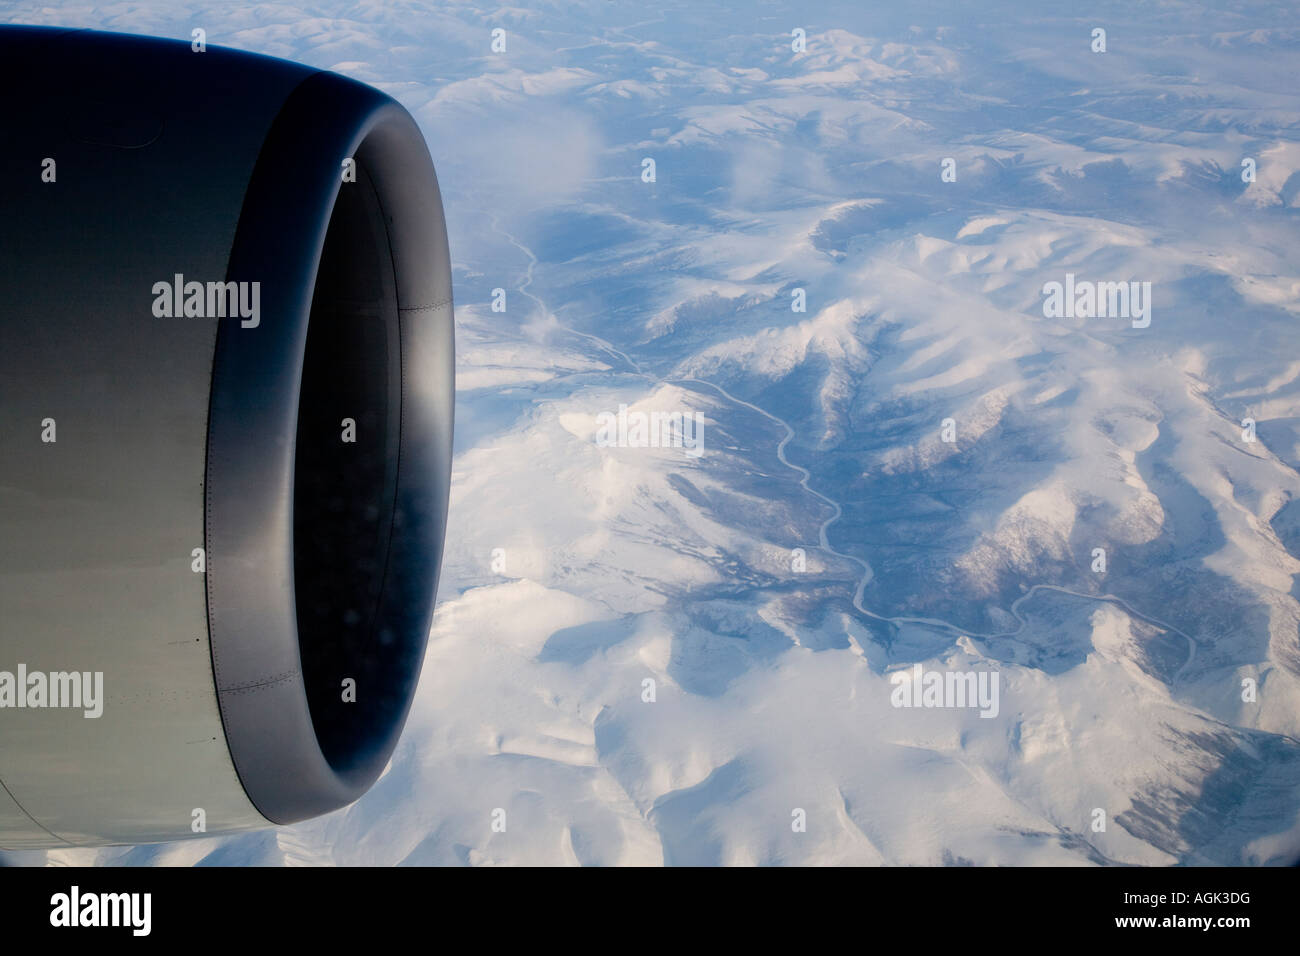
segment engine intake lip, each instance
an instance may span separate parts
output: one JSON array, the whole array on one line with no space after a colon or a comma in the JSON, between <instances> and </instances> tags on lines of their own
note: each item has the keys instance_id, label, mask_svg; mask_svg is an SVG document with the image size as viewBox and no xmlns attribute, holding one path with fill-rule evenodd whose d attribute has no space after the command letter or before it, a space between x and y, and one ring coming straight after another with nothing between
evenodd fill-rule
<instances>
[{"instance_id":1,"label":"engine intake lip","mask_svg":"<svg viewBox=\"0 0 1300 956\"><path fill-rule=\"evenodd\" d=\"M406 110L384 94L334 74L317 72L302 82L286 100L265 141L244 199L225 279L260 284L260 317L252 328L238 316L220 320L213 366L205 481L208 623L214 676L225 735L241 783L256 809L271 822L287 824L342 807L358 798L383 771L406 721L423 658L436 592L449 489L454 386L454 353L450 267L442 208L434 169L420 131ZM398 421L384 450L393 476L385 480L388 530L371 557L384 568L365 639L343 655L356 674L337 672L337 655L325 666L315 657L323 639L315 625L299 627L299 604L320 594L312 557L295 552L295 494L308 494L296 484L305 360L320 267L340 188L371 190L387 244L378 254L392 298L388 345L372 354L396 375L383 409ZM363 172L362 183L343 182L341 166L350 157ZM356 679L356 703L344 702L341 680Z\"/></svg>"}]
</instances>

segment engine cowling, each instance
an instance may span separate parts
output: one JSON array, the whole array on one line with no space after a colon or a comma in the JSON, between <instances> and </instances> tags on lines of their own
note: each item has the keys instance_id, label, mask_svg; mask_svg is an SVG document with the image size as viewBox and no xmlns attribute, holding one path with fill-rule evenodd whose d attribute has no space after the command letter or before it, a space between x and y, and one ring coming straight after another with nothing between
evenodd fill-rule
<instances>
[{"instance_id":1,"label":"engine cowling","mask_svg":"<svg viewBox=\"0 0 1300 956\"><path fill-rule=\"evenodd\" d=\"M354 802L378 778L396 745L415 691L434 605L450 483L454 380L451 272L441 200L432 161L416 123L394 99L345 77L276 59L180 42L88 31L0 27L0 69L7 89L37 92L7 99L0 248L0 847L13 848L160 841L299 821Z\"/></svg>"}]
</instances>

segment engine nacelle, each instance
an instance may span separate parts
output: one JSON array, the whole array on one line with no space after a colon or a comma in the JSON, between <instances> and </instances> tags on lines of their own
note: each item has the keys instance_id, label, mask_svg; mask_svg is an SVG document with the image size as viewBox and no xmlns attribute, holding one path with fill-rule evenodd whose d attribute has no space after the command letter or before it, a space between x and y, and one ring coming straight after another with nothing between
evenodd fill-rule
<instances>
[{"instance_id":1,"label":"engine nacelle","mask_svg":"<svg viewBox=\"0 0 1300 956\"><path fill-rule=\"evenodd\" d=\"M416 123L394 99L345 77L272 58L166 40L74 30L0 27L0 66L6 98L0 251L0 847L11 848L150 842L295 822L352 803L377 779L396 745L416 687L436 595L450 479L454 378L451 272L441 200L432 161Z\"/></svg>"}]
</instances>

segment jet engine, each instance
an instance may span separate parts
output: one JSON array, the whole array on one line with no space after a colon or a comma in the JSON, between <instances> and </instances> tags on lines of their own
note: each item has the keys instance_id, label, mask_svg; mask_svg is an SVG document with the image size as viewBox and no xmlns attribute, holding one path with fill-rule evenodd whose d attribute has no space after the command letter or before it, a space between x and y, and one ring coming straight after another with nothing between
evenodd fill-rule
<instances>
[{"instance_id":1,"label":"jet engine","mask_svg":"<svg viewBox=\"0 0 1300 956\"><path fill-rule=\"evenodd\" d=\"M343 76L272 58L178 41L78 30L2 27L0 65L6 91L0 241L0 847L24 848L154 842L292 823L351 804L378 779L393 752L413 699L432 616L447 514L453 418L454 358L451 272L441 197L428 149L412 116L389 96Z\"/></svg>"}]
</instances>

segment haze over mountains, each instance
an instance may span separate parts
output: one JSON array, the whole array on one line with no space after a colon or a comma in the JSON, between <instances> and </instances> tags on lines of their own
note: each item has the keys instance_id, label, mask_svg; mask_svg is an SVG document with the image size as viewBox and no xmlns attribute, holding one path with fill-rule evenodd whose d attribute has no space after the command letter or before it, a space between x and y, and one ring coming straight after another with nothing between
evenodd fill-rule
<instances>
[{"instance_id":1,"label":"haze over mountains","mask_svg":"<svg viewBox=\"0 0 1300 956\"><path fill-rule=\"evenodd\" d=\"M1300 12L1286 5L1094 4L1084 16L1043 15L1016 3L867 5L561 3L504 9L369 1L304 5L4 3L3 19L189 37L300 60L372 83L401 100L421 122L439 171L451 234L458 322L457 454L441 600L415 709L388 772L360 802L328 817L277 831L153 847L5 855L10 862L616 864L1277 864L1300 860L1300 175ZM894 673L997 671L999 709L894 707ZM1149 326L1128 315L1046 318L1043 286L1077 281L1151 283ZM702 414L703 451L598 444L598 416L625 411ZM506 52L490 52L495 27L506 29ZM791 51L793 29L806 31L806 52Z\"/></svg>"}]
</instances>

